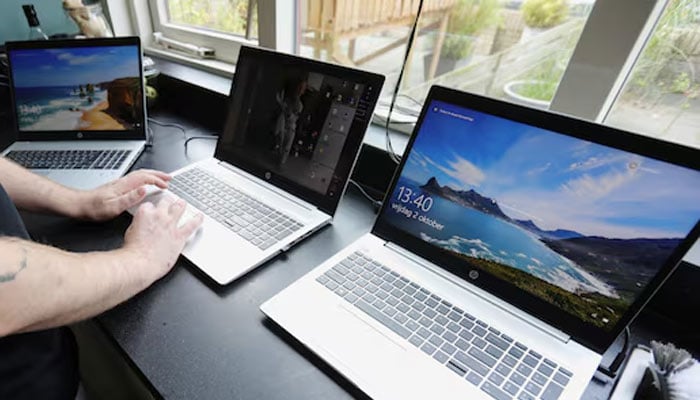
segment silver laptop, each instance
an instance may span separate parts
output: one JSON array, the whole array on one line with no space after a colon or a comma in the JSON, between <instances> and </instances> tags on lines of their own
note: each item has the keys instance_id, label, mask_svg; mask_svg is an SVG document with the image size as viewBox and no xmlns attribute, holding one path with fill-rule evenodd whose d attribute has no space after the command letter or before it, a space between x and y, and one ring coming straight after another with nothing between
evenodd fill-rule
<instances>
[{"instance_id":1,"label":"silver laptop","mask_svg":"<svg viewBox=\"0 0 700 400\"><path fill-rule=\"evenodd\" d=\"M229 98L230 107L223 133L217 144L214 158L201 161L174 172L168 191L149 196L148 201L158 201L159 197L174 194L190 203L182 222L198 211L205 215L203 226L185 247L183 254L201 270L219 284L226 284L292 246L331 221L347 183L384 80L380 75L251 47L243 47L240 52ZM226 254L236 254L233 258L222 256L224 248Z\"/></svg>"},{"instance_id":2,"label":"silver laptop","mask_svg":"<svg viewBox=\"0 0 700 400\"><path fill-rule=\"evenodd\" d=\"M593 124L438 87L432 89L372 231L260 306L262 311L374 399L579 399L609 346L664 281L700 233L700 157L698 151Z\"/></svg>"},{"instance_id":3,"label":"silver laptop","mask_svg":"<svg viewBox=\"0 0 700 400\"><path fill-rule=\"evenodd\" d=\"M143 150L146 143L146 117L140 43L138 37L121 38L11 42L6 43L9 64L10 88L13 105L16 141L2 152L3 156L55 181L73 188L90 189L122 176L132 165Z\"/></svg>"}]
</instances>

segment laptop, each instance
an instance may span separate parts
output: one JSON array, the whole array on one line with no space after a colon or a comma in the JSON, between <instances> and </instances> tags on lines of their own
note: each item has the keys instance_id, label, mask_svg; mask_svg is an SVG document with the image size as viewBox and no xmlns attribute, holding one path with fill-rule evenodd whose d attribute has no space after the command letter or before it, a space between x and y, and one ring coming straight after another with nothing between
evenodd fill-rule
<instances>
[{"instance_id":1,"label":"laptop","mask_svg":"<svg viewBox=\"0 0 700 400\"><path fill-rule=\"evenodd\" d=\"M264 313L374 399L579 399L609 346L665 280L700 233L700 156L699 151L567 117L439 87L432 87L402 161L395 174L372 230L260 306Z\"/></svg>"},{"instance_id":2,"label":"laptop","mask_svg":"<svg viewBox=\"0 0 700 400\"><path fill-rule=\"evenodd\" d=\"M120 177L129 169L143 150L146 143L146 116L140 42L137 36L124 38L6 42L9 65L10 89L16 139L1 155L61 184L78 189L91 189Z\"/></svg>"},{"instance_id":3,"label":"laptop","mask_svg":"<svg viewBox=\"0 0 700 400\"><path fill-rule=\"evenodd\" d=\"M145 200L156 202L163 196L177 195L189 203L181 223L199 211L205 216L202 228L190 239L182 254L218 284L226 284L289 248L331 221L346 186L384 81L383 76L354 69L261 49L243 46L240 51L229 99L229 110L223 132L217 143L214 157L194 163L174 172L167 192L154 193ZM234 258L222 257L224 248L227 254L235 254Z\"/></svg>"}]
</instances>

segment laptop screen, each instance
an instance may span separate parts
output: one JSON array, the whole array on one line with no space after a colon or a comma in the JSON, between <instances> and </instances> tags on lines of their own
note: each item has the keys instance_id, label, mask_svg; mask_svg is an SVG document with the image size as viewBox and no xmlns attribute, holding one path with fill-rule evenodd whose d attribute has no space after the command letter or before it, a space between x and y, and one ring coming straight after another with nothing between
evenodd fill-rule
<instances>
[{"instance_id":1,"label":"laptop screen","mask_svg":"<svg viewBox=\"0 0 700 400\"><path fill-rule=\"evenodd\" d=\"M437 100L427 102L422 121L378 219L434 248L430 252L446 254L459 260L452 272L475 279L465 272L485 273L551 305L585 324L608 331L615 327L695 226L700 216L700 172L695 170L491 114ZM528 110L518 107L520 115Z\"/></svg>"},{"instance_id":2,"label":"laptop screen","mask_svg":"<svg viewBox=\"0 0 700 400\"><path fill-rule=\"evenodd\" d=\"M144 131L144 109L139 40L105 39L101 40L14 43L8 47L8 52L17 128L20 134L33 134L32 138L49 138L52 133L61 132L67 137L75 137L77 131L95 137L114 136L119 137Z\"/></svg>"},{"instance_id":3,"label":"laptop screen","mask_svg":"<svg viewBox=\"0 0 700 400\"><path fill-rule=\"evenodd\" d=\"M315 204L325 211L334 210L344 189L383 83L383 76L270 51L245 47L240 52L230 98L230 109L226 125L216 151L217 157L254 173L263 178L276 183Z\"/></svg>"}]
</instances>

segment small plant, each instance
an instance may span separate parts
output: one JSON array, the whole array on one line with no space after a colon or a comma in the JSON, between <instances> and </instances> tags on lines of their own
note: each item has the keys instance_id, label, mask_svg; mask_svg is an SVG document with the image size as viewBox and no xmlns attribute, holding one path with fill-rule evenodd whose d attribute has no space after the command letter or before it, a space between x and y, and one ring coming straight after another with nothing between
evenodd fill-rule
<instances>
[{"instance_id":1,"label":"small plant","mask_svg":"<svg viewBox=\"0 0 700 400\"><path fill-rule=\"evenodd\" d=\"M559 82L551 81L527 81L528 83L521 85L517 93L525 97L535 99L535 100L550 101L552 100L556 91Z\"/></svg>"},{"instance_id":2,"label":"small plant","mask_svg":"<svg viewBox=\"0 0 700 400\"><path fill-rule=\"evenodd\" d=\"M566 18L568 14L568 5L566 0L526 0L521 7L524 21L527 26L534 28L549 28L557 25L563 22Z\"/></svg>"},{"instance_id":3,"label":"small plant","mask_svg":"<svg viewBox=\"0 0 700 400\"><path fill-rule=\"evenodd\" d=\"M447 34L443 42L441 50L441 56L445 58L454 59L461 59L465 58L470 54L475 37L478 33L487 28L494 25L498 22L499 12L500 6L497 0L459 0L451 10L447 26Z\"/></svg>"}]
</instances>

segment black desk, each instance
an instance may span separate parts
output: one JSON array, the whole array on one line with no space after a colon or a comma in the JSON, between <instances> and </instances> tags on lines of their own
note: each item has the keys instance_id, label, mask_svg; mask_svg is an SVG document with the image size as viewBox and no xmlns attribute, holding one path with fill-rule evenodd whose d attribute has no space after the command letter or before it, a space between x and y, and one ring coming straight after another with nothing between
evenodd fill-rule
<instances>
[{"instance_id":1,"label":"black desk","mask_svg":"<svg viewBox=\"0 0 700 400\"><path fill-rule=\"evenodd\" d=\"M171 273L141 294L97 318L97 322L154 391L167 399L328 399L363 398L363 394L340 376L330 367L265 318L258 308L260 304L336 252L370 230L374 216L371 205L351 188L341 204L333 225L324 229L294 248L285 256L279 257L223 288L212 283L184 259L180 259ZM131 219L126 215L104 224L92 224L42 216L26 215L27 224L36 239L76 251L116 248L121 244L123 233ZM171 171L187 164L212 155L215 140L195 140L190 143L188 153L184 153L183 134L175 129L153 126L155 134L154 147L142 155L135 168L154 168ZM585 398L606 398L612 386L593 381ZM226 249L222 249L222 256L235 261L235 254L226 254ZM632 331L646 335L643 327Z\"/></svg>"}]
</instances>

